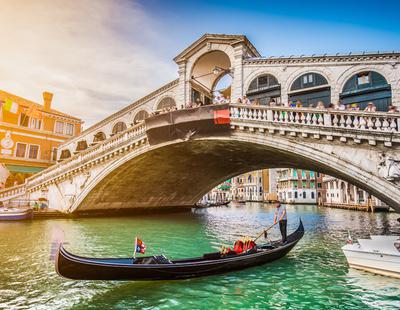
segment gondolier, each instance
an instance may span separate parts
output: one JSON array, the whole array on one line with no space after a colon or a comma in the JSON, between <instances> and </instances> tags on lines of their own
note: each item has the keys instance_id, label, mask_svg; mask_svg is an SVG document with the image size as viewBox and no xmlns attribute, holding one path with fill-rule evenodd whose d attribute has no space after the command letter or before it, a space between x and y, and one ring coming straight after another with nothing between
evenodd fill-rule
<instances>
[{"instance_id":1,"label":"gondolier","mask_svg":"<svg viewBox=\"0 0 400 310\"><path fill-rule=\"evenodd\" d=\"M275 225L278 221L279 222L279 226L282 237L282 242L284 245L287 241L287 216L286 207L280 203L280 202L277 198L276 204L276 208L274 216L274 223Z\"/></svg>"}]
</instances>

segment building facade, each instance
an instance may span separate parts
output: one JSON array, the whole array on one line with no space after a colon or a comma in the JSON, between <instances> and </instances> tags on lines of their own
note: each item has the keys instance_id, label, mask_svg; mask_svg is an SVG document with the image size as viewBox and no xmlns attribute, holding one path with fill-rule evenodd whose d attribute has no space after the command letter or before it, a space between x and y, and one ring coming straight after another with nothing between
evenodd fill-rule
<instances>
[{"instance_id":1,"label":"building facade","mask_svg":"<svg viewBox=\"0 0 400 310\"><path fill-rule=\"evenodd\" d=\"M247 173L237 176L232 179L231 195L233 200L238 201L266 201L269 193L276 192L276 176L275 169L264 169L262 170L258 170Z\"/></svg>"},{"instance_id":2,"label":"building facade","mask_svg":"<svg viewBox=\"0 0 400 310\"><path fill-rule=\"evenodd\" d=\"M371 195L365 191L345 181L335 178L331 176L324 176L323 179L324 186L326 189L324 205L331 206L343 206L347 205L378 207L384 207L385 205L382 201Z\"/></svg>"},{"instance_id":3,"label":"building facade","mask_svg":"<svg viewBox=\"0 0 400 310\"><path fill-rule=\"evenodd\" d=\"M43 104L39 104L15 95L4 91L0 91L0 102L1 106L0 111L0 140L1 144L0 151L0 162L2 164L2 169L6 169L10 172L7 180L1 186L10 186L23 183L25 178L50 166L57 160L57 148L66 141L80 134L81 130L82 121L79 119L58 111L51 108L53 94L46 92L43 93Z\"/></svg>"},{"instance_id":4,"label":"building facade","mask_svg":"<svg viewBox=\"0 0 400 310\"><path fill-rule=\"evenodd\" d=\"M317 181L316 172L299 169L288 168L284 169L277 169L277 193L279 198L281 202L285 203L302 204L313 204L317 203L317 194L316 185Z\"/></svg>"}]
</instances>

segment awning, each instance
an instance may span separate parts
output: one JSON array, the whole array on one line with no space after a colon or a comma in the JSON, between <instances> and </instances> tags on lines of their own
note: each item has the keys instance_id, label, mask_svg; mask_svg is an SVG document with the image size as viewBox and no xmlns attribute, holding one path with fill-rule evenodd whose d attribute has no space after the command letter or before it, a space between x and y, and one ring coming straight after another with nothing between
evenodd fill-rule
<instances>
[{"instance_id":1,"label":"awning","mask_svg":"<svg viewBox=\"0 0 400 310\"><path fill-rule=\"evenodd\" d=\"M26 166L12 165L6 164L6 168L11 172L18 173L36 173L41 171L45 169L44 167L34 167Z\"/></svg>"}]
</instances>

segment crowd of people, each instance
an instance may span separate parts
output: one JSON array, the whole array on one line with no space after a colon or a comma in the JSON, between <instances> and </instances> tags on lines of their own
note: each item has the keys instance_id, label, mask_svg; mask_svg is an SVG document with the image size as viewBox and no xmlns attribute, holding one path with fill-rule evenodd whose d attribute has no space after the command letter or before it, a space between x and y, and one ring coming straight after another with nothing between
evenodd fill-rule
<instances>
[{"instance_id":1,"label":"crowd of people","mask_svg":"<svg viewBox=\"0 0 400 310\"><path fill-rule=\"evenodd\" d=\"M321 110L336 111L355 111L376 112L378 107L371 100L363 110L357 103L349 104L344 104L341 100L336 103L331 103L327 105L321 100L314 104L303 104L303 102L299 100L290 102L286 105L282 103L278 102L274 99L271 99L267 105L272 107L277 106L284 106L294 108L312 108ZM187 108L195 108L208 105L224 104L232 102L229 96L226 97L222 94L214 96L213 100L207 100L207 102L204 102L199 98L192 102L188 102L185 106L181 106L180 109ZM243 97L239 97L235 102L236 104L247 105L262 105L258 99L250 100L245 94ZM156 111L151 114L153 115L167 113L179 109L175 106L171 106L173 107L164 108ZM386 112L391 113L399 113L400 111L398 107L393 105L389 105Z\"/></svg>"}]
</instances>

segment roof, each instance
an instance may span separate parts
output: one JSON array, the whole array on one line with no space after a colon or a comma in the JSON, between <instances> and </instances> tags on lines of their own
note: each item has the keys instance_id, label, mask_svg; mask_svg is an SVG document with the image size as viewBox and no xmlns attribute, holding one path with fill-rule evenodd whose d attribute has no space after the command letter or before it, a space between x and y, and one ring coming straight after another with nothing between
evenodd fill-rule
<instances>
[{"instance_id":1,"label":"roof","mask_svg":"<svg viewBox=\"0 0 400 310\"><path fill-rule=\"evenodd\" d=\"M184 60L188 57L193 54L202 47L209 42L213 42L218 43L234 45L236 44L243 43L247 46L251 54L255 57L259 57L261 56L257 50L254 46L248 39L245 35L238 35L216 34L210 34L206 33L201 37L190 45L174 58L174 61L177 62Z\"/></svg>"},{"instance_id":2,"label":"roof","mask_svg":"<svg viewBox=\"0 0 400 310\"><path fill-rule=\"evenodd\" d=\"M400 58L400 51L365 51L363 52L351 52L347 53L325 54L300 55L280 56L258 57L250 57L243 60L248 63L266 63L293 62L335 61L339 61L364 60L383 59Z\"/></svg>"},{"instance_id":3,"label":"roof","mask_svg":"<svg viewBox=\"0 0 400 310\"><path fill-rule=\"evenodd\" d=\"M54 109L46 110L45 110L43 105L37 103L8 92L1 90L0 91L0 98L4 100L9 99L18 104L24 107L28 107L33 105L40 111L44 113L51 114L62 117L71 119L81 123L83 122L82 120L78 118L59 111Z\"/></svg>"}]
</instances>

